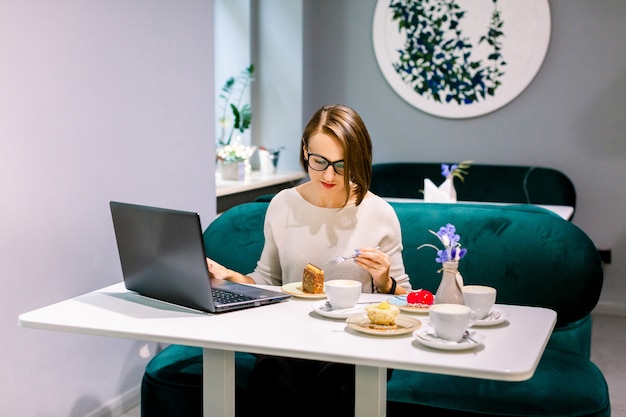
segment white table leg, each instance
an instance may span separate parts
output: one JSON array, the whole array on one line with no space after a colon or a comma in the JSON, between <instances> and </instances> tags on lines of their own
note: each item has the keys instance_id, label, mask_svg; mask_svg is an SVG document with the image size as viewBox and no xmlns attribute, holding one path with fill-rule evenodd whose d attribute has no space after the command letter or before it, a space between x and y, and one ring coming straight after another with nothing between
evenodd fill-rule
<instances>
[{"instance_id":1,"label":"white table leg","mask_svg":"<svg viewBox=\"0 0 626 417\"><path fill-rule=\"evenodd\" d=\"M203 417L235 417L235 356L233 351L227 351L205 348L203 350Z\"/></svg>"},{"instance_id":2,"label":"white table leg","mask_svg":"<svg viewBox=\"0 0 626 417\"><path fill-rule=\"evenodd\" d=\"M386 368L381 368L357 365L355 372L355 416L362 417L386 417L387 380L387 372Z\"/></svg>"}]
</instances>

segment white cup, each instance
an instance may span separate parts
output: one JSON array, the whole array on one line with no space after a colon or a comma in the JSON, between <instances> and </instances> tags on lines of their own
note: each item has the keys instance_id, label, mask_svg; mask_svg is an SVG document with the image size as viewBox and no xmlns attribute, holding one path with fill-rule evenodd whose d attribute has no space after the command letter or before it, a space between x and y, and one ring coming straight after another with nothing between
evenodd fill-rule
<instances>
[{"instance_id":1,"label":"white cup","mask_svg":"<svg viewBox=\"0 0 626 417\"><path fill-rule=\"evenodd\" d=\"M475 320L475 314L468 306L461 304L433 304L429 310L429 315L432 326L437 336L442 339L458 342L462 340L465 332L468 328Z\"/></svg>"},{"instance_id":2,"label":"white cup","mask_svg":"<svg viewBox=\"0 0 626 417\"><path fill-rule=\"evenodd\" d=\"M355 306L361 294L361 289L362 287L361 282L355 280L340 279L336 280L330 280L325 282L325 289L326 295L333 309L341 309L350 308Z\"/></svg>"},{"instance_id":3,"label":"white cup","mask_svg":"<svg viewBox=\"0 0 626 417\"><path fill-rule=\"evenodd\" d=\"M491 310L495 304L497 291L492 287L480 285L468 285L463 287L462 291L465 304L476 313L476 320L483 320Z\"/></svg>"}]
</instances>

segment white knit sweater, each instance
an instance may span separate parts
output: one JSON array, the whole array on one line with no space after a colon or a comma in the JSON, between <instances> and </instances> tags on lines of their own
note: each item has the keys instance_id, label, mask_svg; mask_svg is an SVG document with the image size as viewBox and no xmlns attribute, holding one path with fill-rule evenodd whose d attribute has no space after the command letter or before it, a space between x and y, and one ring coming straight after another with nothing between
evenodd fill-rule
<instances>
[{"instance_id":1,"label":"white knit sweater","mask_svg":"<svg viewBox=\"0 0 626 417\"><path fill-rule=\"evenodd\" d=\"M333 258L339 255L352 255L357 248L376 247L389 255L391 263L390 274L397 282L398 286L410 291L410 283L403 264L401 231L399 222L394 210L385 200L369 192L359 206L351 205L340 209L319 207L307 202L293 187L277 193L270 202L266 215L264 228L265 242L263 250L254 272L247 274L259 284L279 285L302 281L303 271L308 262L322 268ZM337 266L324 271L326 280L342 278L360 280L363 285L363 292L376 292L369 273L357 265L351 259Z\"/></svg>"}]
</instances>

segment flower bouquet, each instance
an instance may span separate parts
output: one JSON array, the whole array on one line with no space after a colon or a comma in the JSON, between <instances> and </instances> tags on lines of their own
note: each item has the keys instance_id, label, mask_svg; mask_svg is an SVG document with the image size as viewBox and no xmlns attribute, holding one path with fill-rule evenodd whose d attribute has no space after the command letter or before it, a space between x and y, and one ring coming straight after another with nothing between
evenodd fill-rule
<instances>
[{"instance_id":1,"label":"flower bouquet","mask_svg":"<svg viewBox=\"0 0 626 417\"><path fill-rule=\"evenodd\" d=\"M458 270L459 261L466 255L467 249L461 247L460 240L460 235L456 233L456 227L449 223L439 229L436 233L431 230L428 231L436 236L443 246L443 250L432 244L423 244L418 247L418 250L424 247L431 247L437 250L436 262L442 263L442 268L438 271L443 271L442 279L439 287L435 295L435 303L439 304L444 303L464 304L463 294L462 296L463 279Z\"/></svg>"},{"instance_id":2,"label":"flower bouquet","mask_svg":"<svg viewBox=\"0 0 626 417\"><path fill-rule=\"evenodd\" d=\"M457 262L467 254L467 248L461 248L460 239L460 235L456 233L456 227L452 224L449 223L441 227L436 233L431 230L428 231L436 236L443 245L443 249L440 249L431 244L424 244L419 246L418 249L425 247L431 247L437 250L437 254L436 261L442 264L446 262L455 261Z\"/></svg>"},{"instance_id":3,"label":"flower bouquet","mask_svg":"<svg viewBox=\"0 0 626 417\"><path fill-rule=\"evenodd\" d=\"M252 155L257 148L254 146L247 146L242 143L239 136L238 136L229 144L221 147L216 150L217 158L222 161L226 164L229 163L247 161Z\"/></svg>"},{"instance_id":4,"label":"flower bouquet","mask_svg":"<svg viewBox=\"0 0 626 417\"><path fill-rule=\"evenodd\" d=\"M249 159L256 150L256 146L247 146L241 143L239 135L229 144L218 148L216 152L218 161L221 162L221 167L222 179L227 180L241 180L245 179L246 174L251 170L250 166Z\"/></svg>"}]
</instances>

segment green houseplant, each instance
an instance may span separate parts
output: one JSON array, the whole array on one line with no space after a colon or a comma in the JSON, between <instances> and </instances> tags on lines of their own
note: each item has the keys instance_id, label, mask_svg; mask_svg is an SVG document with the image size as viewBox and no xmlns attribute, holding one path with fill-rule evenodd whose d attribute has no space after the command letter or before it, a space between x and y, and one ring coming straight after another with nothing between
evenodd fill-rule
<instances>
[{"instance_id":1,"label":"green houseplant","mask_svg":"<svg viewBox=\"0 0 626 417\"><path fill-rule=\"evenodd\" d=\"M225 146L230 144L236 130L242 133L251 126L252 112L251 105L247 103L242 104L245 93L254 79L254 65L252 64L247 67L236 77L230 77L223 86L219 96L220 104L218 122L220 129L220 134L218 142L218 146Z\"/></svg>"}]
</instances>

